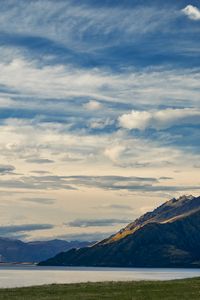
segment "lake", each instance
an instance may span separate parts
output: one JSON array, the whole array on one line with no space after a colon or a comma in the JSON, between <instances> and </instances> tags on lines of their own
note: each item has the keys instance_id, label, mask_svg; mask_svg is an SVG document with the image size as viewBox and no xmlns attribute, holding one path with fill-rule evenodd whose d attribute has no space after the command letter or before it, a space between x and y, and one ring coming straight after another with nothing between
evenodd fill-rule
<instances>
[{"instance_id":1,"label":"lake","mask_svg":"<svg viewBox=\"0 0 200 300\"><path fill-rule=\"evenodd\" d=\"M151 280L164 280L179 279L196 277L200 277L200 269L156 269L134 268L130 269L120 268L98 268L64 267L48 267L26 266L18 265L20 266L0 266L0 288L4 288L19 287L39 285L58 283L61 284L70 283L91 282L114 281L128 281Z\"/></svg>"}]
</instances>

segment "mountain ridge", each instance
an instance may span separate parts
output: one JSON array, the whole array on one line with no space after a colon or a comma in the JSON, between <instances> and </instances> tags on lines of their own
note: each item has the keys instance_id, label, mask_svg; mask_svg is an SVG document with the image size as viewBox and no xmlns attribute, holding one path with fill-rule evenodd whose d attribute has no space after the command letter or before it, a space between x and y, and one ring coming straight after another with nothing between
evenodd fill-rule
<instances>
[{"instance_id":1,"label":"mountain ridge","mask_svg":"<svg viewBox=\"0 0 200 300\"><path fill-rule=\"evenodd\" d=\"M116 234L89 247L78 249L73 249L67 252L63 252L48 260L40 263L40 265L54 265L77 266L131 267L200 267L200 197L187 196L183 196L177 199L174 198L166 202L151 212L145 214L128 225Z\"/></svg>"},{"instance_id":2,"label":"mountain ridge","mask_svg":"<svg viewBox=\"0 0 200 300\"><path fill-rule=\"evenodd\" d=\"M8 238L0 237L0 252L1 262L11 263L36 262L46 259L53 256L62 251L66 251L72 248L77 247L84 247L90 244L89 242L73 241L68 241L56 239L52 240L42 241L38 241L24 242L20 240Z\"/></svg>"},{"instance_id":3,"label":"mountain ridge","mask_svg":"<svg viewBox=\"0 0 200 300\"><path fill-rule=\"evenodd\" d=\"M166 219L167 215L171 220L172 216L177 217L177 211L180 207L179 205L184 203L184 205L181 205L181 213L185 212L189 213L188 206L189 204L190 206L190 213L193 209L194 211L197 210L193 208L194 204L196 208L196 200L197 198L199 202L200 201L200 197L195 197L191 195L187 196L184 195L178 198L179 199L174 198L164 203L151 212L148 212L143 215L139 218L134 221L135 222L130 223L124 228L118 232L107 239L105 239L99 243L107 243L115 241L125 237L126 236L133 233L141 227L148 223L152 222L156 222L167 221ZM169 215L169 212L173 212L173 214ZM162 219L164 213L165 220L163 217ZM200 210L200 206L199 204L199 208ZM181 216L180 213L179 216Z\"/></svg>"}]
</instances>

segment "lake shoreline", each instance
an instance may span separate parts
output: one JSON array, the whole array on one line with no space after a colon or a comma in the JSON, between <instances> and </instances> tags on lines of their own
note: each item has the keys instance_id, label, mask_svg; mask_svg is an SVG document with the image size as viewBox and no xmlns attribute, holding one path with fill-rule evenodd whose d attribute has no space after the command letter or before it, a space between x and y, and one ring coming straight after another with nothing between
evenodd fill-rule
<instances>
[{"instance_id":1,"label":"lake shoreline","mask_svg":"<svg viewBox=\"0 0 200 300\"><path fill-rule=\"evenodd\" d=\"M197 266L186 267L182 266L172 267L137 267L131 266L133 267L121 266L86 266L82 265L78 266L74 265L40 265L37 263L33 263L25 262L21 263L17 262L6 262L4 263L0 262L0 270L2 266L3 267L20 267L18 268L25 267L34 267L34 269L46 269L50 268L55 269L70 269L74 270L79 269L86 269L91 270L95 269L100 270L173 270L200 270L200 268Z\"/></svg>"},{"instance_id":2,"label":"lake shoreline","mask_svg":"<svg viewBox=\"0 0 200 300\"><path fill-rule=\"evenodd\" d=\"M195 300L199 299L200 287L200 277L199 278L164 281L145 281L115 282L100 282L68 284L55 284L38 286L9 289L0 289L0 300L16 300L27 299L31 300L35 299L39 300L45 299L52 300L56 299L71 300L79 299L83 300L92 299L105 299L126 300L135 299L133 300L142 299L150 299L149 296L155 300L166 299L175 300L180 298L184 300Z\"/></svg>"},{"instance_id":3,"label":"lake shoreline","mask_svg":"<svg viewBox=\"0 0 200 300\"><path fill-rule=\"evenodd\" d=\"M22 287L39 286L55 284L77 284L91 282L129 282L138 281L136 282L145 281L166 281L200 277L200 269L156 269L138 268L133 269L99 268L59 267L39 267L35 265L5 265L0 268L0 288L9 288Z\"/></svg>"}]
</instances>

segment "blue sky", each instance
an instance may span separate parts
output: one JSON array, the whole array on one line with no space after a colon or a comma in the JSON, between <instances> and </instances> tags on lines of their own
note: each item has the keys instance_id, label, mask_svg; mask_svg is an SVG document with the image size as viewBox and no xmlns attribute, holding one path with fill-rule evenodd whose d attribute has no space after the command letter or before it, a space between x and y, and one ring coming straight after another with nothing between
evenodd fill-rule
<instances>
[{"instance_id":1,"label":"blue sky","mask_svg":"<svg viewBox=\"0 0 200 300\"><path fill-rule=\"evenodd\" d=\"M200 1L133 1L111 1L42 0L28 1L0 0L1 7L0 18L0 122L1 129L0 148L0 204L3 215L0 226L3 231L10 236L31 239L60 237L70 239L78 238L89 239L98 239L117 230L130 221L171 197L188 194L198 195L200 187L199 176L200 83Z\"/></svg>"}]
</instances>

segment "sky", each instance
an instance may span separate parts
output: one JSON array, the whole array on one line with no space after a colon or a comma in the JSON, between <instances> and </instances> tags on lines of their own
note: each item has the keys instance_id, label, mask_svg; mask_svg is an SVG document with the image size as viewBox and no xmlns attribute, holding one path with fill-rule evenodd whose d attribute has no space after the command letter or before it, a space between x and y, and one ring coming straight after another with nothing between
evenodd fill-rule
<instances>
[{"instance_id":1,"label":"sky","mask_svg":"<svg viewBox=\"0 0 200 300\"><path fill-rule=\"evenodd\" d=\"M87 240L96 241L115 232L144 213L153 209L169 199L183 195L199 195L200 191L200 42L200 0L169 0L165 1L157 0L29 0L0 0L0 208L1 212L0 227L0 236L32 240L60 238L70 240Z\"/></svg>"}]
</instances>

